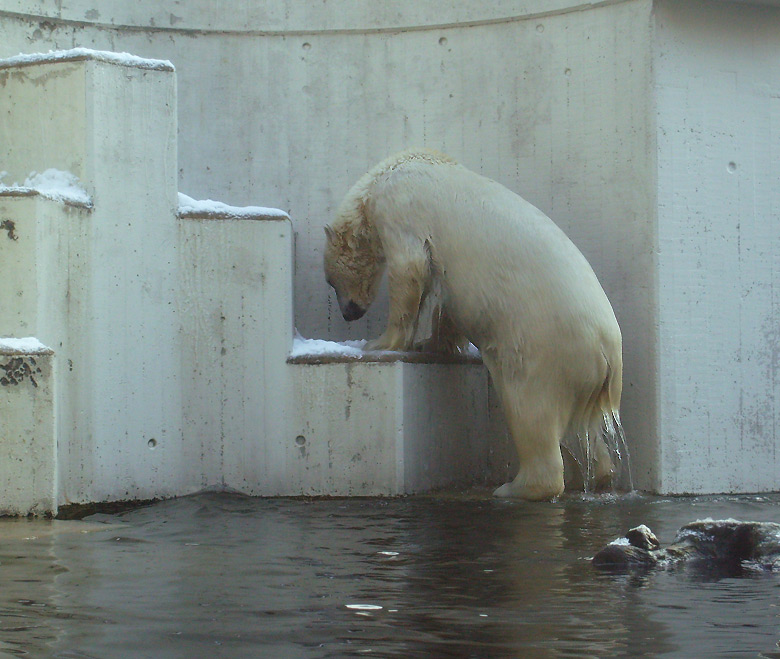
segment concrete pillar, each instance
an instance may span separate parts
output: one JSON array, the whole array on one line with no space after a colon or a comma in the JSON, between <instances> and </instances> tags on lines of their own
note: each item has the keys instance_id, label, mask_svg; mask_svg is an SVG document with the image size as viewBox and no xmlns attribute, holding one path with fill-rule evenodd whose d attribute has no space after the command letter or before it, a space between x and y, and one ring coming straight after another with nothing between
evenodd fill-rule
<instances>
[{"instance_id":1,"label":"concrete pillar","mask_svg":"<svg viewBox=\"0 0 780 659\"><path fill-rule=\"evenodd\" d=\"M780 210L780 10L776 7L745 6L740 3L678 2L655 2L655 88L657 132L657 258L659 351L658 372L659 429L655 445L655 491L666 493L754 492L780 490Z\"/></svg>"},{"instance_id":2,"label":"concrete pillar","mask_svg":"<svg viewBox=\"0 0 780 659\"><path fill-rule=\"evenodd\" d=\"M25 308L2 319L0 330L10 336L34 335L57 350L62 365L57 377L60 503L160 497L185 492L191 485L183 481L179 342L177 232L176 83L171 63L90 51L77 50L0 62L0 155L6 183L22 182L32 174L52 168L73 174L92 202L90 210L69 211L66 204L38 199L36 210L23 201L13 201L20 236L13 249L25 255L25 268L37 268L38 275L18 278L19 299L26 300Z\"/></svg>"}]
</instances>

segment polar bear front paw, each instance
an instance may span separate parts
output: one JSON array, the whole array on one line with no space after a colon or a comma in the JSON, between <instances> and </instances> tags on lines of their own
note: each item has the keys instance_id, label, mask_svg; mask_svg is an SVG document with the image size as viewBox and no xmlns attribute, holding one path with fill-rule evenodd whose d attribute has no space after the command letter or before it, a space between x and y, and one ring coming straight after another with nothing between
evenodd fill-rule
<instances>
[{"instance_id":1,"label":"polar bear front paw","mask_svg":"<svg viewBox=\"0 0 780 659\"><path fill-rule=\"evenodd\" d=\"M403 347L396 345L397 342L395 342L383 336L381 336L376 339L367 342L362 350L367 351L396 351L403 350Z\"/></svg>"}]
</instances>

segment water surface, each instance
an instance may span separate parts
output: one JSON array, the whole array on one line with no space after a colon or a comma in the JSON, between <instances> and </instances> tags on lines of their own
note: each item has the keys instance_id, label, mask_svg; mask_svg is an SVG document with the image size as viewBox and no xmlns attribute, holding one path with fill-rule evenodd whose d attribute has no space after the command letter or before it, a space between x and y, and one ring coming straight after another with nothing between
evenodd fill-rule
<instances>
[{"instance_id":1,"label":"water surface","mask_svg":"<svg viewBox=\"0 0 780 659\"><path fill-rule=\"evenodd\" d=\"M666 545L681 525L705 517L780 522L780 496L673 498L568 496L553 504L493 500L487 493L389 499L258 499L212 493L179 499L115 515L94 515L81 522L0 520L0 657L265 657L283 659L301 657L780 657L780 575L768 573L723 574L686 570L627 575L606 574L593 568L588 559L601 547L636 524L648 524Z\"/></svg>"}]
</instances>

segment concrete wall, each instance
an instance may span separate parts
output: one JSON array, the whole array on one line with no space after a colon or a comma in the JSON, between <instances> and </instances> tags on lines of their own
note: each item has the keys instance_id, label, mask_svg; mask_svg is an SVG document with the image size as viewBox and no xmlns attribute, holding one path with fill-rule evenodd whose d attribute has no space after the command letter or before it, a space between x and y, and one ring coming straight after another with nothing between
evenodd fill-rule
<instances>
[{"instance_id":1,"label":"concrete wall","mask_svg":"<svg viewBox=\"0 0 780 659\"><path fill-rule=\"evenodd\" d=\"M658 487L662 492L763 491L780 487L780 185L780 9L705 2L664 2L657 3L655 58L658 153L658 262L660 357L661 368Z\"/></svg>"},{"instance_id":2,"label":"concrete wall","mask_svg":"<svg viewBox=\"0 0 780 659\"><path fill-rule=\"evenodd\" d=\"M637 487L664 492L743 491L780 488L777 478L777 310L778 234L777 73L780 2L751 3L620 0L597 3L503 1L481 6L471 3L278 2L267 6L245 0L233 0L216 13L206 0L183 3L68 2L53 8L34 0L16 0L0 9L0 56L81 45L169 59L176 64L179 83L178 186L189 195L281 207L295 217L295 323L304 335L331 338L365 337L380 333L385 319L381 307L352 327L344 324L320 274L321 227L351 183L373 163L395 149L421 144L447 151L465 164L515 189L554 218L589 258L613 303L624 334L625 372L623 412ZM76 142L80 124L67 119L67 106L46 125L71 126ZM80 173L78 161L60 167Z\"/></svg>"},{"instance_id":3,"label":"concrete wall","mask_svg":"<svg viewBox=\"0 0 780 659\"><path fill-rule=\"evenodd\" d=\"M83 46L172 60L177 68L179 95L179 189L190 196L282 208L295 218L295 323L304 336L336 339L372 337L382 332L386 315L384 294L364 320L347 325L321 275L322 228L345 192L366 169L395 150L422 145L440 149L525 196L553 217L589 258L614 305L625 336L626 381L623 419L630 437L655 437L655 352L654 203L654 142L650 69L652 25L650 0L582 4L570 1L428 2L367 3L356 1L314 3L295 0L262 4L241 0L222 3L218 12L205 0L184 3L68 2L53 8L33 0L18 0L0 13L0 55Z\"/></svg>"}]
</instances>

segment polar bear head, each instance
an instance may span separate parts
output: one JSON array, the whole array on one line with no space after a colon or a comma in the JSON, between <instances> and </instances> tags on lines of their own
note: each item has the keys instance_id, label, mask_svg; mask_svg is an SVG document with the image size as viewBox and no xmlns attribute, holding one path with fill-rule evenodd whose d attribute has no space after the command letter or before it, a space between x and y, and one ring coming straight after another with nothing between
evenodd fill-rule
<instances>
[{"instance_id":1,"label":"polar bear head","mask_svg":"<svg viewBox=\"0 0 780 659\"><path fill-rule=\"evenodd\" d=\"M363 316L376 297L380 282L385 269L385 260L381 245L375 230L363 216L356 223L345 221L325 227L326 241L324 256L324 270L327 283L334 288L340 309L345 320L350 321L356 320Z\"/></svg>"}]
</instances>

